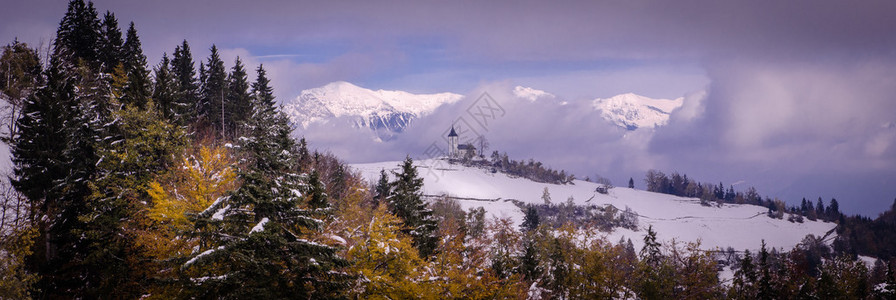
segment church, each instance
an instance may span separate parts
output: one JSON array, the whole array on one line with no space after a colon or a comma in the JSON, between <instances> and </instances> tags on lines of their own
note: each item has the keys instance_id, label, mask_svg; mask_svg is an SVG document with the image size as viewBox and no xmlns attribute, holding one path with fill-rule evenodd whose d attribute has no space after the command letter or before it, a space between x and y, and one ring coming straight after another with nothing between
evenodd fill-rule
<instances>
[{"instance_id":1,"label":"church","mask_svg":"<svg viewBox=\"0 0 896 300\"><path fill-rule=\"evenodd\" d=\"M452 125L449 135L448 133L448 141L449 145L448 152L449 158L463 158L475 156L476 151L475 147L471 144L458 145L458 135Z\"/></svg>"}]
</instances>

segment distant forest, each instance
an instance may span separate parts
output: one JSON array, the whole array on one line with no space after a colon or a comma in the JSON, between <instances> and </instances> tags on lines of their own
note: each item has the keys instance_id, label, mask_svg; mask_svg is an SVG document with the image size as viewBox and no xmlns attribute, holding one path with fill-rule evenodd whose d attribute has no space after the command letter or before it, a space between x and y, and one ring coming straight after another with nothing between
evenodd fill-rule
<instances>
[{"instance_id":1,"label":"distant forest","mask_svg":"<svg viewBox=\"0 0 896 300\"><path fill-rule=\"evenodd\" d=\"M662 172L649 169L644 178L648 191L686 197L699 198L704 205L729 203L757 205L767 207L769 217L781 219L787 214L787 220L794 222L802 222L806 219L837 223L836 232L838 236L833 243L833 251L838 254L845 254L853 256L862 255L889 260L896 257L896 198L890 208L875 218L860 215L848 216L840 212L838 200L832 198L827 207L820 196L815 203L805 198L802 199L799 206L787 206L785 202L779 199L763 198L755 188L751 187L744 191L735 191L732 185L726 189L724 184L701 183L683 174L675 172L668 176Z\"/></svg>"}]
</instances>

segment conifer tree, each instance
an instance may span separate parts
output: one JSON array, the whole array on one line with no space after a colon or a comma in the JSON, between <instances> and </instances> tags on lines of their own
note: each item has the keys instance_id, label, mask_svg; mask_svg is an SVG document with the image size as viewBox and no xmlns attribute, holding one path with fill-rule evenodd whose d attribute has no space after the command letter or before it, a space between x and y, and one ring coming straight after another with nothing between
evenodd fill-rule
<instances>
[{"instance_id":1,"label":"conifer tree","mask_svg":"<svg viewBox=\"0 0 896 300\"><path fill-rule=\"evenodd\" d=\"M237 57L228 78L225 107L225 134L229 137L235 137L239 135L236 131L240 124L245 123L251 113L251 106L250 102L249 85L246 72L239 57Z\"/></svg>"},{"instance_id":2,"label":"conifer tree","mask_svg":"<svg viewBox=\"0 0 896 300\"><path fill-rule=\"evenodd\" d=\"M198 105L199 90L194 63L188 42L185 39L180 46L176 46L171 63L171 70L175 81L176 91L176 95L175 100L172 104L172 117L175 124L184 127L196 120Z\"/></svg>"},{"instance_id":3,"label":"conifer tree","mask_svg":"<svg viewBox=\"0 0 896 300\"><path fill-rule=\"evenodd\" d=\"M205 119L213 131L218 132L222 131L222 119L225 90L227 83L227 75L224 64L219 55L217 47L214 44L211 48L211 53L204 68L200 68L202 80L202 98L199 107L199 116Z\"/></svg>"},{"instance_id":4,"label":"conifer tree","mask_svg":"<svg viewBox=\"0 0 896 300\"><path fill-rule=\"evenodd\" d=\"M170 61L167 56L167 54L163 54L162 60L154 70L155 75L155 79L152 98L162 116L169 122L174 122L174 118L177 112L175 105L177 95L176 82L170 69Z\"/></svg>"},{"instance_id":5,"label":"conifer tree","mask_svg":"<svg viewBox=\"0 0 896 300\"><path fill-rule=\"evenodd\" d=\"M67 171L64 155L66 144L68 116L67 107L75 96L75 85L72 77L65 73L66 63L54 54L45 73L47 84L25 101L22 116L17 122L20 129L19 135L13 140L11 148L14 176L11 181L12 185L27 198L31 208L29 219L34 220L38 232L32 257L30 261L30 268L33 272L43 275L37 287L49 296L58 292L60 287L54 285L50 272L53 265L59 266L68 259L60 256L58 249L62 242L70 240L70 229L65 226L77 221L76 216L64 215L58 213L69 208L59 201L62 191L58 183L65 178Z\"/></svg>"},{"instance_id":6,"label":"conifer tree","mask_svg":"<svg viewBox=\"0 0 896 300\"><path fill-rule=\"evenodd\" d=\"M402 219L409 228L406 232L413 237L415 247L419 250L421 257L425 258L430 256L436 248L438 241L436 220L433 219L432 212L424 202L421 197L421 189L423 185L423 179L418 177L416 168L413 164L413 160L408 156L401 166L401 172L392 172L396 178L392 183L392 193L389 199L390 208L395 215Z\"/></svg>"},{"instance_id":7,"label":"conifer tree","mask_svg":"<svg viewBox=\"0 0 896 300\"><path fill-rule=\"evenodd\" d=\"M127 37L123 47L123 60L124 68L127 74L127 81L121 99L122 104L133 105L143 108L151 96L151 83L146 66L146 56L143 54L142 47L133 22L131 22L127 32Z\"/></svg>"},{"instance_id":8,"label":"conifer tree","mask_svg":"<svg viewBox=\"0 0 896 300\"><path fill-rule=\"evenodd\" d=\"M391 186L389 182L388 176L384 169L381 169L380 176L377 183L375 187L375 193L374 200L376 205L379 205L379 203L386 203L387 198L391 193Z\"/></svg>"},{"instance_id":9,"label":"conifer tree","mask_svg":"<svg viewBox=\"0 0 896 300\"><path fill-rule=\"evenodd\" d=\"M99 61L102 65L102 72L107 73L112 73L115 67L122 63L124 56L123 47L124 43L121 30L114 14L108 11L104 14L100 36L98 50Z\"/></svg>"},{"instance_id":10,"label":"conifer tree","mask_svg":"<svg viewBox=\"0 0 896 300\"><path fill-rule=\"evenodd\" d=\"M204 298L243 298L251 296L265 298L326 298L339 296L347 286L347 275L329 271L346 266L346 262L337 256L334 248L310 240L312 233L318 232L328 209L318 209L326 205L323 195L314 203L310 203L314 194L323 191L321 186L316 187L298 173L295 156L296 146L286 117L271 105L263 105L253 100L253 113L247 123L247 135L241 142L240 149L245 160L245 167L237 173L242 185L230 196L220 198L198 215L197 228L206 232L199 236L201 253L195 255L181 267L193 278L186 284L194 286L189 296ZM267 86L258 90L270 90Z\"/></svg>"},{"instance_id":11,"label":"conifer tree","mask_svg":"<svg viewBox=\"0 0 896 300\"><path fill-rule=\"evenodd\" d=\"M532 205L528 205L525 214L523 222L520 227L525 231L531 231L535 229L539 226L540 222L538 212L536 208Z\"/></svg>"},{"instance_id":12,"label":"conifer tree","mask_svg":"<svg viewBox=\"0 0 896 300\"><path fill-rule=\"evenodd\" d=\"M759 275L757 299L774 299L774 294L772 288L772 281L771 268L769 260L769 254L766 248L764 240L762 240L761 245L759 256Z\"/></svg>"},{"instance_id":13,"label":"conifer tree","mask_svg":"<svg viewBox=\"0 0 896 300\"><path fill-rule=\"evenodd\" d=\"M634 183L633 178L630 178L628 185L629 188L632 189L634 188Z\"/></svg>"},{"instance_id":14,"label":"conifer tree","mask_svg":"<svg viewBox=\"0 0 896 300\"><path fill-rule=\"evenodd\" d=\"M97 13L91 1L85 4L83 0L71 0L68 5L68 9L60 23L54 44L54 54L68 60L74 65L82 63L92 67L96 67L98 62L98 55L101 26Z\"/></svg>"},{"instance_id":15,"label":"conifer tree","mask_svg":"<svg viewBox=\"0 0 896 300\"><path fill-rule=\"evenodd\" d=\"M757 297L756 292L757 276L752 256L749 250L745 250L744 256L741 260L740 264L740 268L736 271L732 286L732 291L731 293L734 298L741 299L753 299Z\"/></svg>"}]
</instances>

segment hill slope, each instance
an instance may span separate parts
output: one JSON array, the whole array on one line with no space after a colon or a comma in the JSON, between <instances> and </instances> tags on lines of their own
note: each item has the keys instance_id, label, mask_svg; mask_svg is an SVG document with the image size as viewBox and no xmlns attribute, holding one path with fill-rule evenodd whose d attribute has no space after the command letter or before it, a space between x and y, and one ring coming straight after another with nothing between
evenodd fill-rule
<instances>
[{"instance_id":1,"label":"hill slope","mask_svg":"<svg viewBox=\"0 0 896 300\"><path fill-rule=\"evenodd\" d=\"M772 219L765 215L767 209L759 206L728 204L710 207L701 205L699 200L620 187L612 188L607 195L595 192L599 184L578 180L572 185L560 185L539 183L522 178L514 178L502 173L492 173L484 169L454 165L438 160L424 160L414 162L424 180L423 194L432 196L445 195L455 198L465 210L476 207L484 207L490 216L511 219L517 226L522 223L523 213L512 201L535 204L543 203L541 196L546 186L555 204L567 201L571 197L576 205L611 205L621 210L630 207L638 216L638 231L619 228L607 234L607 239L615 243L621 238L631 239L639 250L648 226L653 226L661 240L675 240L685 242L701 240L703 249L711 249L732 247L738 250L759 248L760 242L764 239L769 247L789 249L800 242L806 235L824 236L834 228L836 224L811 221L803 223L791 223L786 220ZM376 182L381 169L398 171L399 161L352 165L369 181Z\"/></svg>"}]
</instances>

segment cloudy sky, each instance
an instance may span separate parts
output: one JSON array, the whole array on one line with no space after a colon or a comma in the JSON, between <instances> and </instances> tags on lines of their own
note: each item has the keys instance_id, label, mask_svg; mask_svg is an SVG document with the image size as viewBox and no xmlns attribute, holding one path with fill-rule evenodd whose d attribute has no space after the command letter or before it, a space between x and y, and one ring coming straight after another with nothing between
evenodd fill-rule
<instances>
[{"instance_id":1,"label":"cloudy sky","mask_svg":"<svg viewBox=\"0 0 896 300\"><path fill-rule=\"evenodd\" d=\"M507 116L490 133L493 146L519 157L532 157L583 176L599 173L621 184L630 177L640 179L647 168L686 173L692 178L738 184L738 190L754 184L763 194L792 201L802 198L837 198L845 212L874 215L888 207L896 196L896 13L896 1L586 1L551 3L544 1L313 1L94 1L99 11L112 10L123 26L134 21L151 65L158 62L163 52L171 53L180 40L189 40L195 58L204 60L212 43L221 48L229 66L237 55L250 65L266 64L279 99L292 99L302 90L342 79L371 89L395 89L416 92L455 92L471 96L486 91L500 99L511 86L522 85L548 91L573 104L564 108L547 108L506 102ZM685 108L675 112L669 125L648 133L618 132L577 108L591 99L627 92L658 98L686 97ZM50 43L67 2L38 0L5 2L0 13L0 42L11 42L15 37L34 46ZM400 151L418 151L421 144L404 141ZM418 129L421 134L433 134L443 129ZM355 153L357 157L381 158Z\"/></svg>"}]
</instances>

